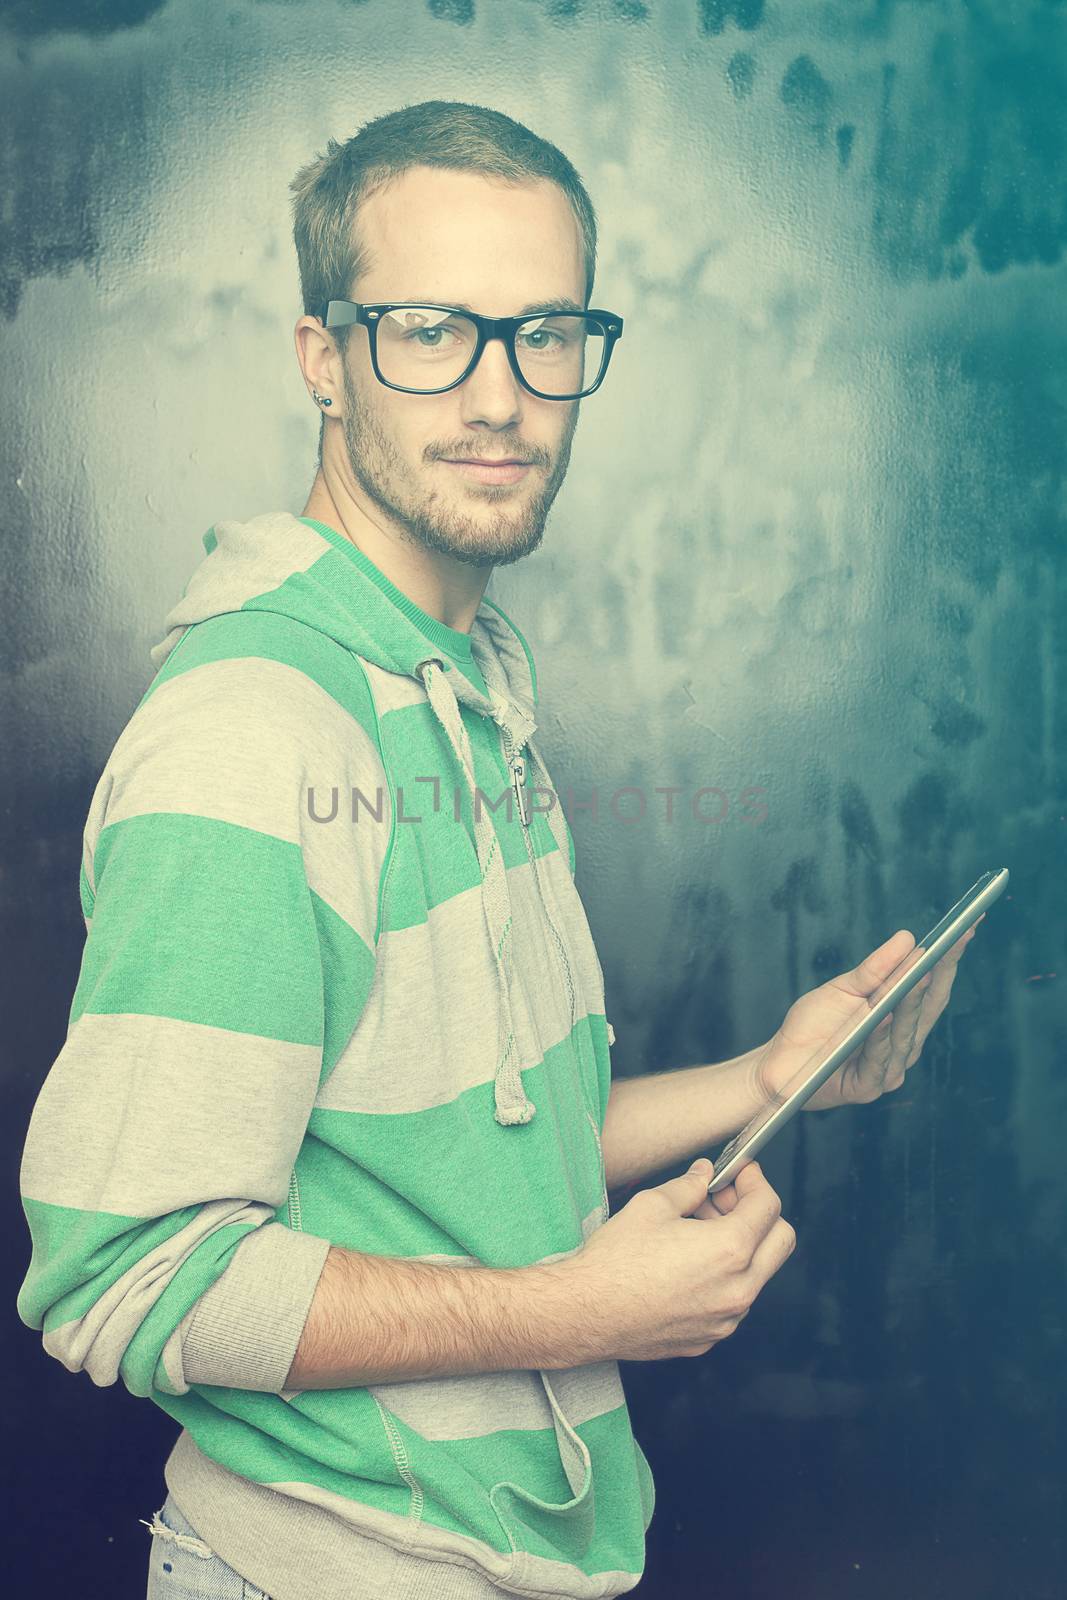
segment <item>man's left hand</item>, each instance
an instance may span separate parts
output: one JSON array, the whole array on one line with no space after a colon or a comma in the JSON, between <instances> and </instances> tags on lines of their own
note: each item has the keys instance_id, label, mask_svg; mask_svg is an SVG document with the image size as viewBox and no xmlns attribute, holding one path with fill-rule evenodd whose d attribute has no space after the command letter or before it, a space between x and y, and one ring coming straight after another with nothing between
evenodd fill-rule
<instances>
[{"instance_id":1,"label":"man's left hand","mask_svg":"<svg viewBox=\"0 0 1067 1600\"><path fill-rule=\"evenodd\" d=\"M866 1038L862 1046L851 1054L805 1103L804 1110L823 1110L854 1103L868 1103L900 1087L920 1054L927 1035L946 1006L961 955L977 929L981 916ZM876 991L915 946L914 936L902 929L866 957L857 968L836 977L800 997L790 1008L780 1028L765 1047L758 1066L758 1082L766 1100L779 1093L816 1050L832 1038L850 1018L862 1015L861 1002Z\"/></svg>"}]
</instances>

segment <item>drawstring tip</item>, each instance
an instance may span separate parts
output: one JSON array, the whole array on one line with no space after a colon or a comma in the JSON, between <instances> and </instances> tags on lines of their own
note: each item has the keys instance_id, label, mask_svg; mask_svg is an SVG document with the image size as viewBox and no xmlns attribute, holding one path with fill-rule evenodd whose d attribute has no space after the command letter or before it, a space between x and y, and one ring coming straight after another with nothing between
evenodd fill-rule
<instances>
[{"instance_id":1,"label":"drawstring tip","mask_svg":"<svg viewBox=\"0 0 1067 1600\"><path fill-rule=\"evenodd\" d=\"M530 1122L536 1113L536 1108L527 1098L521 1102L507 1106L498 1106L494 1113L495 1120L503 1126L522 1125Z\"/></svg>"}]
</instances>

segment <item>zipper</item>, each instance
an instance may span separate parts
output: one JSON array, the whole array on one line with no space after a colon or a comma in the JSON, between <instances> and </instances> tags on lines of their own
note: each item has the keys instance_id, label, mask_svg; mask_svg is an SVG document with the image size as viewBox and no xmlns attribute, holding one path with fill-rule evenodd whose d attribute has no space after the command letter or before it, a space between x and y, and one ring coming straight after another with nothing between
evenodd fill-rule
<instances>
[{"instance_id":1,"label":"zipper","mask_svg":"<svg viewBox=\"0 0 1067 1600\"><path fill-rule=\"evenodd\" d=\"M287 1211L290 1227L296 1231L302 1231L302 1224L301 1207L298 1183L295 1164L291 1172L287 1202Z\"/></svg>"},{"instance_id":2,"label":"zipper","mask_svg":"<svg viewBox=\"0 0 1067 1600\"><path fill-rule=\"evenodd\" d=\"M511 776L521 822L526 834L530 824L530 816L525 793L526 761L520 750L513 745L509 731L504 725L498 725L505 761ZM527 849L531 849L528 840Z\"/></svg>"},{"instance_id":3,"label":"zipper","mask_svg":"<svg viewBox=\"0 0 1067 1600\"><path fill-rule=\"evenodd\" d=\"M525 790L526 770L525 758L516 753L511 759L510 764L520 819L524 829L529 829L530 815L527 807Z\"/></svg>"}]
</instances>

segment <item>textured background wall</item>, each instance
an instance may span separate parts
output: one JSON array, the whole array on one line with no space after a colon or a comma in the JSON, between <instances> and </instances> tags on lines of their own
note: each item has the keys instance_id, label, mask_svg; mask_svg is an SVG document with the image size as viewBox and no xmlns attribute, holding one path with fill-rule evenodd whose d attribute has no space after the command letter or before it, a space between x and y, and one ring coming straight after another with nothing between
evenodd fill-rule
<instances>
[{"instance_id":1,"label":"textured background wall","mask_svg":"<svg viewBox=\"0 0 1067 1600\"><path fill-rule=\"evenodd\" d=\"M596 301L628 319L605 389L587 403L542 550L489 585L528 634L540 665L544 747L558 783L601 808L573 814L582 890L602 952L619 1074L722 1058L768 1037L793 999L905 925L917 935L987 867L1011 866L1011 889L986 920L908 1088L875 1106L804 1116L764 1158L800 1245L735 1336L700 1360L625 1366L627 1394L659 1488L642 1595L795 1600L1062 1595L1064 1487L1065 794L1063 781L1067 366L1067 7L1055 0L249 0L5 3L0 14L4 187L0 240L3 440L5 853L7 1418L17 1440L7 1550L32 1594L137 1595L173 1424L148 1404L65 1373L13 1315L28 1248L17 1197L18 1156L34 1095L63 1038L84 935L76 894L82 822L102 762L152 675L147 655L215 520L304 505L318 427L291 350L298 300L286 184L308 155L394 105L438 96L496 106L561 145L585 177L600 216ZM616 821L609 800L625 784L645 790L645 818ZM694 820L692 793L722 788L721 822Z\"/></svg>"}]
</instances>

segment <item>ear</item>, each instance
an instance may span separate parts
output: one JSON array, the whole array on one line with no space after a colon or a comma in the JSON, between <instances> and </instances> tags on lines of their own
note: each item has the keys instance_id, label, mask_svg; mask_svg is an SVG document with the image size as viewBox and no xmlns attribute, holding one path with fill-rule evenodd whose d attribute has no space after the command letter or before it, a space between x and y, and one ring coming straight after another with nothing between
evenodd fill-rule
<instances>
[{"instance_id":1,"label":"ear","mask_svg":"<svg viewBox=\"0 0 1067 1600\"><path fill-rule=\"evenodd\" d=\"M324 415L337 416L343 408L343 357L331 332L326 330L318 317L304 315L297 320L294 330L294 342L297 359L309 396L314 404L321 409Z\"/></svg>"}]
</instances>

